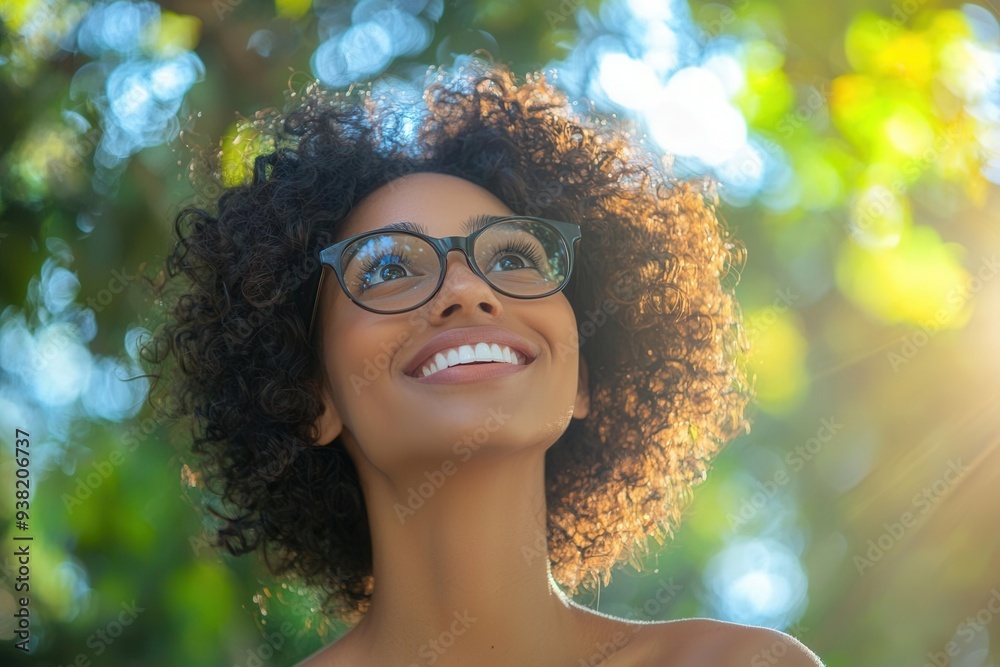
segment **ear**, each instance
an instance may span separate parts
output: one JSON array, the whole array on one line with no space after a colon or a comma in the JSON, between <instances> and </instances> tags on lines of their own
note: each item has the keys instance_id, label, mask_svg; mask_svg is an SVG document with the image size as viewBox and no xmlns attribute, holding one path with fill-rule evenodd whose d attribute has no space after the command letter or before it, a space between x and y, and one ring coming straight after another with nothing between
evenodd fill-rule
<instances>
[{"instance_id":1,"label":"ear","mask_svg":"<svg viewBox=\"0 0 1000 667\"><path fill-rule=\"evenodd\" d=\"M574 406L573 417L579 419L583 419L589 414L590 408L590 396L588 380L588 368L584 357L580 354L579 359L579 370L578 389Z\"/></svg>"},{"instance_id":2,"label":"ear","mask_svg":"<svg viewBox=\"0 0 1000 667\"><path fill-rule=\"evenodd\" d=\"M343 423L338 411L335 406L332 398L330 389L328 384L324 384L322 392L322 400L324 408L323 412L314 424L315 431L317 434L315 444L321 446L331 443L335 438L339 436L343 429Z\"/></svg>"}]
</instances>

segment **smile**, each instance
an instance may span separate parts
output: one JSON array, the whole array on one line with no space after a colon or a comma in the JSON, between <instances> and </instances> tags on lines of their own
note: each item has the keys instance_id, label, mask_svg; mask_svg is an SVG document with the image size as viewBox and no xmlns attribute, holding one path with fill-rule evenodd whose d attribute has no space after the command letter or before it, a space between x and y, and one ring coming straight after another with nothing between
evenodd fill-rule
<instances>
[{"instance_id":1,"label":"smile","mask_svg":"<svg viewBox=\"0 0 1000 667\"><path fill-rule=\"evenodd\" d=\"M495 343L489 344L481 342L474 345L462 345L440 351L416 373L416 377L423 378L432 376L451 368L463 365L502 364L514 366L525 366L527 361L523 355L507 346Z\"/></svg>"}]
</instances>

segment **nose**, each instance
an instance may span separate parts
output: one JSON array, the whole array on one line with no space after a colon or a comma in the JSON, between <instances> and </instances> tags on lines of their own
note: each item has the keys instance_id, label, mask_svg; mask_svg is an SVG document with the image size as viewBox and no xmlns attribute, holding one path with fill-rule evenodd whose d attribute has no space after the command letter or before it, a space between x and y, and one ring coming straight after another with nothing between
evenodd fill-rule
<instances>
[{"instance_id":1,"label":"nose","mask_svg":"<svg viewBox=\"0 0 1000 667\"><path fill-rule=\"evenodd\" d=\"M472 312L479 308L488 313L496 315L502 312L502 306L494 289L482 278L471 269L470 260L458 249L450 249L447 255L444 280L439 291L429 303L433 315L443 316L458 310L466 310Z\"/></svg>"}]
</instances>

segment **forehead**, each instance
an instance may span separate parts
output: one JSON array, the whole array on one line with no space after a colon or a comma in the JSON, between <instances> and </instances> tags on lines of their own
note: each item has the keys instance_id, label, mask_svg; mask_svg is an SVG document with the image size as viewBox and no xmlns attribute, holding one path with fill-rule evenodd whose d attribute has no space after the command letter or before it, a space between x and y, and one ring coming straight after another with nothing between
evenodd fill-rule
<instances>
[{"instance_id":1,"label":"forehead","mask_svg":"<svg viewBox=\"0 0 1000 667\"><path fill-rule=\"evenodd\" d=\"M379 188L360 201L345 220L341 228L341 238L378 228L394 222L407 221L423 224L432 235L461 234L461 225L470 215L480 213L500 215L509 215L513 213L504 203L487 190L462 178L444 174L421 172L399 178Z\"/></svg>"}]
</instances>

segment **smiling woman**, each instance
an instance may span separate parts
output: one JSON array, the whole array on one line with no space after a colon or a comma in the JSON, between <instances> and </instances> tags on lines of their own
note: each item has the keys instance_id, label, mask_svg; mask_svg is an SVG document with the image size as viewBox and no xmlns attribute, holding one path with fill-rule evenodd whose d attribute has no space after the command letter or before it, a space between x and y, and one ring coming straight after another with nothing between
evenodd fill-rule
<instances>
[{"instance_id":1,"label":"smiling woman","mask_svg":"<svg viewBox=\"0 0 1000 667\"><path fill-rule=\"evenodd\" d=\"M744 428L749 389L736 361L746 342L732 288L742 254L699 191L675 180L625 130L574 116L571 104L540 76L518 84L504 66L476 64L427 84L424 113L413 138L399 131L412 111L365 97L361 103L314 94L283 118L273 152L257 158L252 182L225 191L213 212L189 208L176 219L177 242L156 288L173 309L144 352L148 362L170 378L166 391L179 401L175 416L193 415L194 446L206 481L228 504L218 541L236 554L260 550L275 573L293 573L327 592L325 612L351 621L350 632L306 661L310 665L721 665L780 655L782 665L816 665L815 655L783 633L702 619L644 624L606 616L574 603L568 596L606 580L614 564L640 557L649 534L668 535L719 448Z\"/></svg>"}]
</instances>

